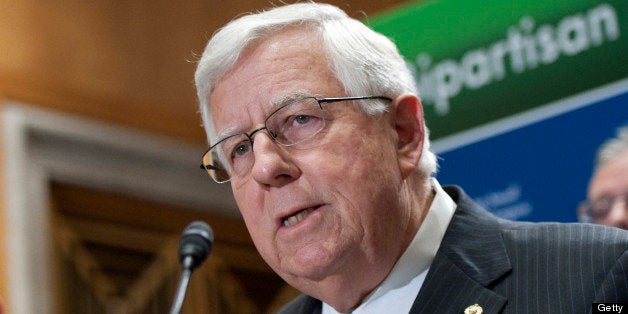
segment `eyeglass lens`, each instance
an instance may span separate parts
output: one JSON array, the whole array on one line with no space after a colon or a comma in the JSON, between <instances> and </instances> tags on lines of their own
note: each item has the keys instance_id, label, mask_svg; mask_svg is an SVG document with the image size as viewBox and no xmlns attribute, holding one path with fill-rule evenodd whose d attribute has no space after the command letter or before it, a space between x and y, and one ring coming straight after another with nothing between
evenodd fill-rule
<instances>
[{"instance_id":1,"label":"eyeglass lens","mask_svg":"<svg viewBox=\"0 0 628 314\"><path fill-rule=\"evenodd\" d=\"M325 125L324 115L321 107L316 98L310 97L291 102L278 109L267 118L265 125L266 130L277 143L286 146L295 145L311 138L323 129ZM213 146L203 157L203 163L210 176L219 183L227 181L233 176L239 176L248 173L254 163L253 148L253 134L240 133L226 138Z\"/></svg>"}]
</instances>

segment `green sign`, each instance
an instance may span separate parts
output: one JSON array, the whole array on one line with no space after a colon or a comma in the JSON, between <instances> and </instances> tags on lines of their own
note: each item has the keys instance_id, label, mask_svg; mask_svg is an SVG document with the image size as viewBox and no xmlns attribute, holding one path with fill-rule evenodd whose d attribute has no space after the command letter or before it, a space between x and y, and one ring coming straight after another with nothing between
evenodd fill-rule
<instances>
[{"instance_id":1,"label":"green sign","mask_svg":"<svg viewBox=\"0 0 628 314\"><path fill-rule=\"evenodd\" d=\"M370 19L369 26L394 40L410 66L415 72L428 123L434 139L446 136L521 112L628 77L628 1L620 0L601 1L591 0L510 1L496 0L471 1L467 0L437 0L410 3Z\"/></svg>"}]
</instances>

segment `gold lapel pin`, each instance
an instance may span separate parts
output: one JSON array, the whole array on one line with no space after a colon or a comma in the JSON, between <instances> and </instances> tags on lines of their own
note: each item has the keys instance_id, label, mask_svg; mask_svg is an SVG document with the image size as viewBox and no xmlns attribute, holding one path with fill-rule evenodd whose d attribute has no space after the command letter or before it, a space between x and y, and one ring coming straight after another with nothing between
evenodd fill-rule
<instances>
[{"instance_id":1,"label":"gold lapel pin","mask_svg":"<svg viewBox=\"0 0 628 314\"><path fill-rule=\"evenodd\" d=\"M481 314L483 313L483 309L480 305L476 304L474 304L469 306L464 310L464 314Z\"/></svg>"}]
</instances>

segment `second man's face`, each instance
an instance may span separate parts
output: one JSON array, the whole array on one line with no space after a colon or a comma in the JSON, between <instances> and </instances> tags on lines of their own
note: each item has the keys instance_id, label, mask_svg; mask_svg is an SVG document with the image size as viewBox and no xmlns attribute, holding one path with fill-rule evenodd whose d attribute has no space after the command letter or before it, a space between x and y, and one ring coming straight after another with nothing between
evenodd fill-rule
<instances>
[{"instance_id":1,"label":"second man's face","mask_svg":"<svg viewBox=\"0 0 628 314\"><path fill-rule=\"evenodd\" d=\"M599 168L594 175L590 183L589 190L589 198L592 200L608 199L610 208L607 215L599 218L594 221L596 223L620 228L628 230L628 201L626 195L628 195L628 151L625 152L608 161Z\"/></svg>"}]
</instances>

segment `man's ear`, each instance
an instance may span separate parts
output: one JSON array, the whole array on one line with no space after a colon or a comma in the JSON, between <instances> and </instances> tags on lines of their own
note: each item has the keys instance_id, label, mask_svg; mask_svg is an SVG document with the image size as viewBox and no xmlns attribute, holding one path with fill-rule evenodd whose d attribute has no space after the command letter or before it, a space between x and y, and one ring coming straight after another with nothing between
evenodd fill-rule
<instances>
[{"instance_id":1,"label":"man's ear","mask_svg":"<svg viewBox=\"0 0 628 314\"><path fill-rule=\"evenodd\" d=\"M395 129L398 137L397 148L397 153L399 166L403 179L407 178L414 170L417 167L422 154L425 132L424 125L423 108L419 98L415 95L407 93L400 96L395 99L393 104Z\"/></svg>"}]
</instances>

